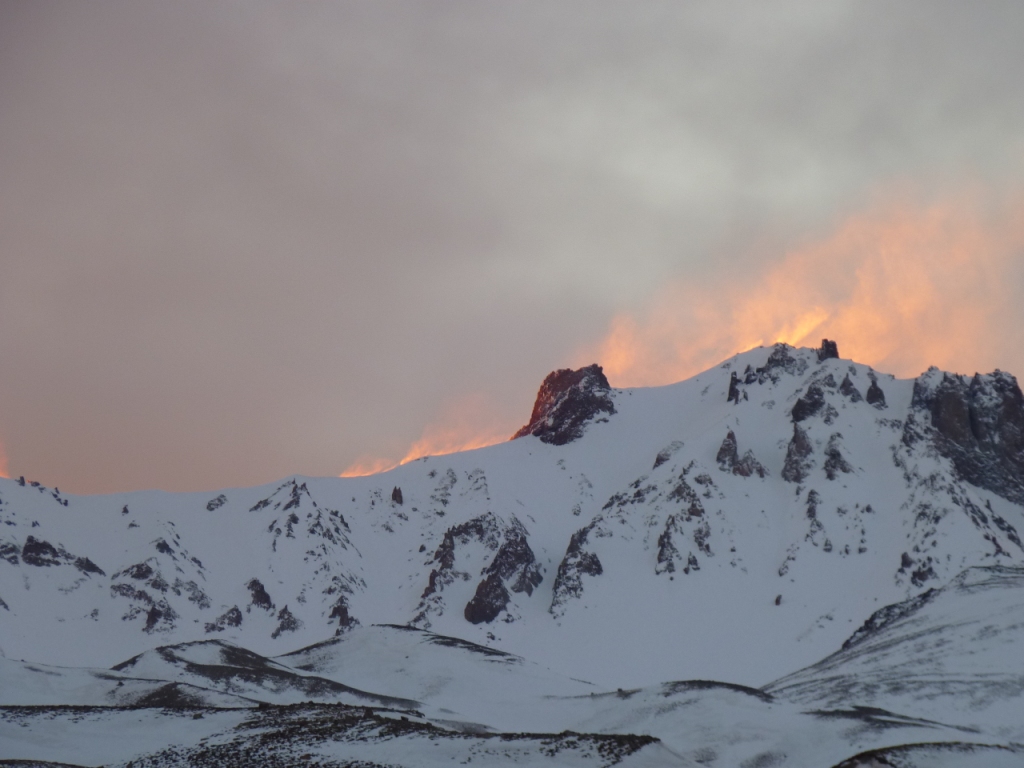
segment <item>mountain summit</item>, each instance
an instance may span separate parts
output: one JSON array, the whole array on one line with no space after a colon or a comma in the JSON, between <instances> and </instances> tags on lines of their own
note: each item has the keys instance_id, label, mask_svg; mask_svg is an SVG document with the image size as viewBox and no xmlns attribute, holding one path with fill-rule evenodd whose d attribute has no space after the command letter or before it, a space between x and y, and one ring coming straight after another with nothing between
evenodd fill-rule
<instances>
[{"instance_id":1,"label":"mountain summit","mask_svg":"<svg viewBox=\"0 0 1024 768\"><path fill-rule=\"evenodd\" d=\"M615 409L610 393L611 388L600 365L593 364L576 370L568 369L557 370L547 376L540 387L529 422L514 434L512 439L533 435L550 444L563 445L582 437L586 424L601 414L615 414Z\"/></svg>"},{"instance_id":2,"label":"mountain summit","mask_svg":"<svg viewBox=\"0 0 1024 768\"><path fill-rule=\"evenodd\" d=\"M826 340L816 349L777 345L749 350L681 383L655 388L612 389L599 366L554 371L542 384L528 424L508 442L478 450L419 459L379 475L355 478L288 478L270 485L204 494L135 493L76 498L33 482L0 480L0 680L0 745L19 744L16 758L78 762L78 744L92 744L89 763L146 766L236 764L241 749L258 765L303 765L313 755L334 755L323 765L445 765L479 756L488 765L782 766L1017 766L1022 761L1020 628L1024 626L1024 398L1015 378L1000 371L966 377L933 369L906 381L840 357L837 343ZM122 708L105 715L45 708L59 703ZM149 747L108 736L129 731Z\"/></svg>"},{"instance_id":3,"label":"mountain summit","mask_svg":"<svg viewBox=\"0 0 1024 768\"><path fill-rule=\"evenodd\" d=\"M599 365L552 372L541 385L529 423L508 443L464 453L420 459L383 474L360 478L291 478L272 485L205 495L146 493L75 498L33 483L0 482L0 644L9 656L69 664L110 664L162 644L220 638L269 654L375 623L409 624L532 657L585 679L616 685L696 676L756 685L812 662L836 647L875 610L945 584L968 566L1024 566L1020 530L1024 523L1024 399L1014 377L1000 372L967 378L934 370L905 381L839 357L838 345L826 340L819 349L800 349L781 344L742 353L682 383L656 388L612 389ZM655 655L634 640L636 626L673 650Z\"/></svg>"}]
</instances>

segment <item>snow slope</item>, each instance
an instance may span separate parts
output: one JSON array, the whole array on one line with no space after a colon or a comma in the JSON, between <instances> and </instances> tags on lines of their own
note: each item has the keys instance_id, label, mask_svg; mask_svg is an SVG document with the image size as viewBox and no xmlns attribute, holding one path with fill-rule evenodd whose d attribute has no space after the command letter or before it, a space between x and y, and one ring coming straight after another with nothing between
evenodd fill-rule
<instances>
[{"instance_id":1,"label":"snow slope","mask_svg":"<svg viewBox=\"0 0 1024 768\"><path fill-rule=\"evenodd\" d=\"M970 565L1024 564L1018 531L1024 519L1014 488L972 485L931 434L927 393L942 388L942 375L932 370L917 380L897 380L855 363L781 345L743 353L688 381L660 388L596 391L615 411L597 411L578 438L556 445L532 434L491 448L419 460L377 476L341 479L293 478L268 486L206 494L137 493L83 498L0 479L0 646L8 657L58 664L108 666L158 645L217 638L272 656L361 624L410 624L524 656L563 673L609 687L654 684L666 679L710 678L757 686L830 653L875 610L942 584Z\"/></svg>"},{"instance_id":2,"label":"snow slope","mask_svg":"<svg viewBox=\"0 0 1024 768\"><path fill-rule=\"evenodd\" d=\"M110 687L115 679L158 688L158 676L193 692L189 697L142 700L133 708L0 707L0 757L111 765L301 765L316 757L324 765L426 765L477 760L486 765L591 765L766 766L852 766L905 765L1015 766L1024 763L1024 725L1019 653L1024 633L1024 569L999 567L967 570L946 587L876 612L832 656L760 690L711 681L676 681L648 687L602 691L496 650L407 627L358 627L340 637L270 660L220 641L162 648L120 664L111 672L33 667L8 660L0 664L0 690L37 698L41 684L24 679L45 675L48 697L65 695L67 704L95 701L97 680ZM360 706L314 704L337 692L323 682L331 680L423 700L416 710L387 708L386 703L409 704L408 699L362 696ZM220 690L246 691L252 698L238 699ZM252 710L254 699L278 704ZM121 676L144 671L148 682ZM131 729L131 739L112 738L122 729ZM302 697L310 703L279 705Z\"/></svg>"}]
</instances>

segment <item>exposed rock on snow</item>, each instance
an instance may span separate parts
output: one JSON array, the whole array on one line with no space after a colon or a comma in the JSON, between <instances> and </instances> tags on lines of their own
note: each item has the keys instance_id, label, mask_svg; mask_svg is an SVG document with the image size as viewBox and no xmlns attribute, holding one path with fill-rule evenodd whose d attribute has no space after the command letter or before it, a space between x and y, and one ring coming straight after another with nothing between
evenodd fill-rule
<instances>
[{"instance_id":1,"label":"exposed rock on snow","mask_svg":"<svg viewBox=\"0 0 1024 768\"><path fill-rule=\"evenodd\" d=\"M866 394L866 401L878 409L885 409L887 405L884 392L879 385L875 376L871 375L871 383Z\"/></svg>"},{"instance_id":2,"label":"exposed rock on snow","mask_svg":"<svg viewBox=\"0 0 1024 768\"><path fill-rule=\"evenodd\" d=\"M827 339L823 339L820 347L817 351L817 357L819 363L829 359L838 359L839 357L837 342Z\"/></svg>"},{"instance_id":3,"label":"exposed rock on snow","mask_svg":"<svg viewBox=\"0 0 1024 768\"><path fill-rule=\"evenodd\" d=\"M273 611L275 607L273 601L262 583L258 579L253 578L245 585L251 596L249 608L254 607L260 608L267 611Z\"/></svg>"},{"instance_id":4,"label":"exposed rock on snow","mask_svg":"<svg viewBox=\"0 0 1024 768\"><path fill-rule=\"evenodd\" d=\"M529 423L516 432L512 439L530 435L537 436L544 442L556 445L564 445L583 436L587 423L602 413L611 415L616 412L610 393L610 386L600 365L594 364L577 370L563 369L553 372L546 377L539 390Z\"/></svg>"},{"instance_id":5,"label":"exposed rock on snow","mask_svg":"<svg viewBox=\"0 0 1024 768\"><path fill-rule=\"evenodd\" d=\"M739 457L736 436L731 429L719 449L716 460L721 470L743 477L749 477L755 474L762 478L766 477L767 472L763 466L756 460L751 450L746 451L742 458Z\"/></svg>"},{"instance_id":6,"label":"exposed rock on snow","mask_svg":"<svg viewBox=\"0 0 1024 768\"><path fill-rule=\"evenodd\" d=\"M813 465L812 455L813 448L806 432L795 422L793 428L793 433L788 445L783 469L781 474L782 478L790 482L799 483L806 479Z\"/></svg>"},{"instance_id":7,"label":"exposed rock on snow","mask_svg":"<svg viewBox=\"0 0 1024 768\"><path fill-rule=\"evenodd\" d=\"M857 403L863 400L861 393L853 383L849 374L847 374L840 385L839 389L840 393L849 399L853 403Z\"/></svg>"},{"instance_id":8,"label":"exposed rock on snow","mask_svg":"<svg viewBox=\"0 0 1024 768\"><path fill-rule=\"evenodd\" d=\"M791 412L793 423L799 423L819 413L826 404L824 393L821 383L817 382L813 382L808 386L806 391L803 396L798 399L794 405Z\"/></svg>"},{"instance_id":9,"label":"exposed rock on snow","mask_svg":"<svg viewBox=\"0 0 1024 768\"><path fill-rule=\"evenodd\" d=\"M1018 504L1024 504L1024 397L1014 376L998 371L985 375L977 374L969 380L965 377L943 373L933 368L915 382L912 409L929 417L934 444L942 455L950 459L960 476L972 484L992 491ZM906 434L912 441L913 432Z\"/></svg>"},{"instance_id":10,"label":"exposed rock on snow","mask_svg":"<svg viewBox=\"0 0 1024 768\"><path fill-rule=\"evenodd\" d=\"M586 549L588 538L596 523L591 523L573 534L557 572L553 589L553 595L550 612L557 617L563 613L565 604L569 599L581 597L583 591L583 575L596 576L603 574L603 567L597 555Z\"/></svg>"},{"instance_id":11,"label":"exposed rock on snow","mask_svg":"<svg viewBox=\"0 0 1024 768\"><path fill-rule=\"evenodd\" d=\"M830 436L828 444L825 450L826 457L823 468L829 480L835 480L839 473L849 473L853 472L853 468L844 457L840 449L842 444L842 433L835 433Z\"/></svg>"}]
</instances>

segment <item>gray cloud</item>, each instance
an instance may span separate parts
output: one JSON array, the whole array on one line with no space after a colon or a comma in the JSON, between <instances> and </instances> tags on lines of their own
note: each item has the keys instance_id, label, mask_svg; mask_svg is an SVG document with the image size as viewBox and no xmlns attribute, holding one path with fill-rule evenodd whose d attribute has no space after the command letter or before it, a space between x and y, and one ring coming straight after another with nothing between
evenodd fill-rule
<instances>
[{"instance_id":1,"label":"gray cloud","mask_svg":"<svg viewBox=\"0 0 1024 768\"><path fill-rule=\"evenodd\" d=\"M12 471L81 492L148 487L207 488L272 480L287 473L335 474L362 453L399 456L437 414L472 393L484 393L510 428L525 418L540 377L601 337L613 312L640 306L669 278L716 279L725 270L755 268L795 243L821 235L882 191L900 183L936 197L971 184L1012 192L1024 168L1024 52L1017 38L1024 16L1020 3L601 3L8 3L0 7L0 434Z\"/></svg>"}]
</instances>

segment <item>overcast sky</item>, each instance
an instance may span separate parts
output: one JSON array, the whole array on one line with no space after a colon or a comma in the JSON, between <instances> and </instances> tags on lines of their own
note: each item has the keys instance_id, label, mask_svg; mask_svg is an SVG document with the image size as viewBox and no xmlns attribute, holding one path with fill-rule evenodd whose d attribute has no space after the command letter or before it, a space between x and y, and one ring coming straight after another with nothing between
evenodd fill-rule
<instances>
[{"instance_id":1,"label":"overcast sky","mask_svg":"<svg viewBox=\"0 0 1024 768\"><path fill-rule=\"evenodd\" d=\"M145 488L210 489L272 481L291 473L334 475L367 456L400 459L424 433L454 425L468 433L509 434L527 419L537 387L547 371L608 355L612 336L637 351L626 363L606 360L614 384L664 383L747 343L845 329L850 349L910 376L923 357L968 373L985 364L1024 375L1021 186L1024 175L1024 3L1009 2L480 2L63 2L3 0L0 4L0 439L8 473L83 493ZM876 292L909 248L901 279L931 280L933 251L943 273L913 308L887 315ZM876 335L916 334L913 353L862 344L850 312L875 317ZM773 285L773 312L752 311L749 301ZM876 293L864 300L865 274L873 270ZM679 311L703 301L716 311ZM955 340L937 317L964 331Z\"/></svg>"}]
</instances>

